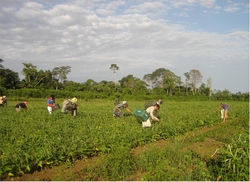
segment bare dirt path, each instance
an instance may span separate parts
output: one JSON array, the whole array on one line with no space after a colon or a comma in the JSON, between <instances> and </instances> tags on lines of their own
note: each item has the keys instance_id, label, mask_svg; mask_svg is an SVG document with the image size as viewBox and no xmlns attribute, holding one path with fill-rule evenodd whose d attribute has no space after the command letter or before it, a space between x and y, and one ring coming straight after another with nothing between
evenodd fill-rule
<instances>
[{"instance_id":1,"label":"bare dirt path","mask_svg":"<svg viewBox=\"0 0 250 182\"><path fill-rule=\"evenodd\" d=\"M82 169L88 167L95 165L101 164L101 162L105 155L101 156L96 156L88 159L84 159L75 161L74 165L70 166L65 164L59 166L55 166L52 168L47 168L40 171L36 171L32 173L24 174L22 176L14 177L8 177L1 180L6 181L45 181L60 180L77 181L81 181ZM214 153L216 149L220 149L224 147L224 144L218 141L214 140L210 138L206 138L205 141L192 143L191 145L181 148L181 151L192 150L198 153L204 157L211 157ZM172 141L170 139L162 140L164 139L148 144L144 146L140 146L131 150L133 155L138 155L143 153L144 151L156 146L162 149L168 146L173 145ZM212 127L205 127L199 130L195 131L189 132L183 136L179 136L184 140L207 132L213 130L215 130L222 125L227 125L230 121L227 123L221 123ZM130 177L130 180L136 181L140 181L142 174L136 173Z\"/></svg>"}]
</instances>

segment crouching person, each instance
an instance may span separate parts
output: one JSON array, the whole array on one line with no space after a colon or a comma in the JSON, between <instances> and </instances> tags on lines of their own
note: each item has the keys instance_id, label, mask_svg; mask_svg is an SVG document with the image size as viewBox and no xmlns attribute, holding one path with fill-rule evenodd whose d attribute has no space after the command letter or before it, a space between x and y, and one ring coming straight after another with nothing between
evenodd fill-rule
<instances>
[{"instance_id":1,"label":"crouching person","mask_svg":"<svg viewBox=\"0 0 250 182\"><path fill-rule=\"evenodd\" d=\"M66 100L64 100L62 104L62 108L61 112L63 113L68 109L66 109L71 103L70 99Z\"/></svg>"},{"instance_id":2,"label":"crouching person","mask_svg":"<svg viewBox=\"0 0 250 182\"><path fill-rule=\"evenodd\" d=\"M76 95L75 97L71 99L72 104L76 106L71 110L72 112L72 116L77 116L77 106L79 110L79 106L77 101L79 101L76 99L79 99L79 95Z\"/></svg>"},{"instance_id":3,"label":"crouching person","mask_svg":"<svg viewBox=\"0 0 250 182\"><path fill-rule=\"evenodd\" d=\"M154 121L158 121L159 123L159 120L154 114L155 111L159 110L159 104L155 104L154 106L151 106L146 109L146 110L149 114L151 116L146 120L148 121L143 121L142 123L142 127L151 127L151 125L150 118Z\"/></svg>"},{"instance_id":4,"label":"crouching person","mask_svg":"<svg viewBox=\"0 0 250 182\"><path fill-rule=\"evenodd\" d=\"M163 100L159 99L157 103L157 101L150 101L146 102L144 108L145 106L145 110L149 107L156 105L154 104L158 104L158 105L163 103ZM159 110L158 108L158 110L154 110L154 116L157 117Z\"/></svg>"},{"instance_id":5,"label":"crouching person","mask_svg":"<svg viewBox=\"0 0 250 182\"><path fill-rule=\"evenodd\" d=\"M115 116L122 117L123 117L124 113L125 112L120 111L125 108L128 112L132 113L134 113L127 108L128 106L128 105L126 101L123 101L122 104L118 104L117 107L116 105L113 111L113 118L117 117Z\"/></svg>"},{"instance_id":6,"label":"crouching person","mask_svg":"<svg viewBox=\"0 0 250 182\"><path fill-rule=\"evenodd\" d=\"M79 110L78 100L76 99L79 99L79 95L76 95L75 97L70 100L64 100L62 104L62 113L63 113L67 110L71 111L72 112L72 116L76 116L77 114L77 106Z\"/></svg>"},{"instance_id":7,"label":"crouching person","mask_svg":"<svg viewBox=\"0 0 250 182\"><path fill-rule=\"evenodd\" d=\"M15 110L18 112L20 112L21 108L26 109L24 110L28 110L27 105L26 107L27 103L26 100L24 103L20 103L15 106Z\"/></svg>"}]
</instances>

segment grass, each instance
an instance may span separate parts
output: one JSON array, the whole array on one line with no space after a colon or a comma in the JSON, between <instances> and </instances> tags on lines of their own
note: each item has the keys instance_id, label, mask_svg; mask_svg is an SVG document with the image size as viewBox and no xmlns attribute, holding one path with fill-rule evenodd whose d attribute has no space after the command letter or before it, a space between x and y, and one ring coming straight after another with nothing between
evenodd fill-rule
<instances>
[{"instance_id":1,"label":"grass","mask_svg":"<svg viewBox=\"0 0 250 182\"><path fill-rule=\"evenodd\" d=\"M113 102L100 100L79 101L80 107L77 118L72 118L71 113L62 114L58 110L52 115L48 114L45 100L29 100L28 105L29 111L25 112L23 109L20 113L14 112L14 107L17 103L8 100L8 106L0 110L2 118L1 127L1 165L1 176L6 175L10 173L16 175L28 172L34 170L41 170L47 166L59 165L66 162L71 163L78 159L87 158L98 155L109 155L100 167L94 167L91 169L87 169L87 175L82 174L82 179L89 180L97 180L101 179L110 180L126 180L137 171L144 173L142 180L164 180L168 179L175 180L215 180L212 172L205 166L206 162L193 151L180 153L180 148L184 147L196 142L203 142L209 138L226 143L231 142L232 138L237 137L239 133L246 132L246 127L249 126L248 111L248 103L242 102L229 102L231 109L228 118L235 121L211 131L191 137L183 138L187 132L199 130L200 128L217 125L221 122L220 117L220 112L213 113L219 106L219 102L164 102L161 106L159 116L161 123L153 122L151 128L143 129L140 122L131 114L125 111L126 117L113 119L112 112L114 107ZM131 154L130 149L160 140L160 139L175 138L171 147L161 151L155 148L138 158ZM131 112L136 108L143 108L145 103L140 101L132 102L128 101ZM58 99L56 103L62 103L62 100ZM56 179L61 179L60 174Z\"/></svg>"}]
</instances>

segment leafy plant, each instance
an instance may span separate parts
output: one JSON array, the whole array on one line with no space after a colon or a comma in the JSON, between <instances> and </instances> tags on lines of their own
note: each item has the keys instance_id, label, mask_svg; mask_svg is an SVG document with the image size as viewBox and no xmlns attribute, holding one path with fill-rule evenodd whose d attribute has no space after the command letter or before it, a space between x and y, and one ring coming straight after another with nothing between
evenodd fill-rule
<instances>
[{"instance_id":1,"label":"leafy plant","mask_svg":"<svg viewBox=\"0 0 250 182\"><path fill-rule=\"evenodd\" d=\"M249 181L249 135L244 133L240 135L239 135L237 139L235 140L233 139L231 143L227 144L225 149L219 150L217 150L218 155L219 153L218 160L218 166L221 166L219 171L218 174L218 178L220 178L227 181L229 180L240 181Z\"/></svg>"}]
</instances>

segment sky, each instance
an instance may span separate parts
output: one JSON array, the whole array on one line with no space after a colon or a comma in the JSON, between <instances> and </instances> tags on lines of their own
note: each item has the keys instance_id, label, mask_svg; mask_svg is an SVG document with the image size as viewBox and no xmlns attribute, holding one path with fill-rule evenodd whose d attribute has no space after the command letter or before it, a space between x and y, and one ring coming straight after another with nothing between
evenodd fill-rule
<instances>
[{"instance_id":1,"label":"sky","mask_svg":"<svg viewBox=\"0 0 250 182\"><path fill-rule=\"evenodd\" d=\"M115 81L115 76L110 68L111 64L116 64L119 68L116 75L117 82L130 74L137 78L143 79L144 75L149 74L160 68L164 68L173 72L185 82L185 73L193 69L199 70L203 77L202 82L206 84L208 79L212 78L212 90L223 90L227 89L232 93L249 92L249 0L115 0L21 0L1 0L0 23L0 58L4 60L3 66L19 73L20 80L24 78L22 74L23 63L32 63L38 70L52 70L56 67L65 66L71 66L71 71L67 76L67 80L83 83L90 79L98 82L105 81Z\"/></svg>"}]
</instances>

